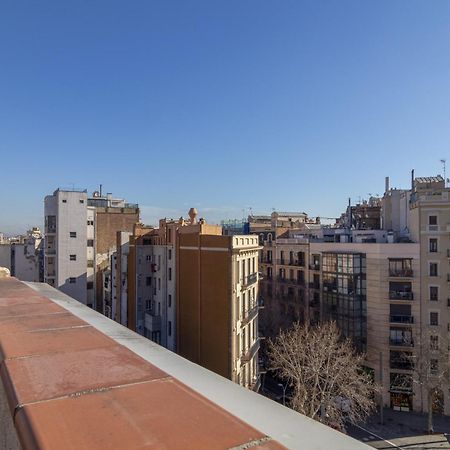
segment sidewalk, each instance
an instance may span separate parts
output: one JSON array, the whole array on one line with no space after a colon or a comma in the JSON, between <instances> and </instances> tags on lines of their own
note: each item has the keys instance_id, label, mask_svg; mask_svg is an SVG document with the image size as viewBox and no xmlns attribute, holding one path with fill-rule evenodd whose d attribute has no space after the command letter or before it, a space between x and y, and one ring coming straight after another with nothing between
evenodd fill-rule
<instances>
[{"instance_id":1,"label":"sidewalk","mask_svg":"<svg viewBox=\"0 0 450 450\"><path fill-rule=\"evenodd\" d=\"M367 423L361 425L361 428L355 427L349 427L348 431L350 435L376 448L381 449L398 448L406 450L430 449L450 449L450 417L435 415L433 417L433 421L435 433L432 435L427 434L427 415L413 412L404 412L394 411L390 409L384 409L384 425L379 424L379 414L374 415Z\"/></svg>"}]
</instances>

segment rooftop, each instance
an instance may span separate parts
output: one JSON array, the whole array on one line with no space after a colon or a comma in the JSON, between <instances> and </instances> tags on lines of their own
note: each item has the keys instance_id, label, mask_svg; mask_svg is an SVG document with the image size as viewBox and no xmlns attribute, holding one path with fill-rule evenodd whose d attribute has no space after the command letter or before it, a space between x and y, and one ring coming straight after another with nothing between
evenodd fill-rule
<instances>
[{"instance_id":1,"label":"rooftop","mask_svg":"<svg viewBox=\"0 0 450 450\"><path fill-rule=\"evenodd\" d=\"M0 448L17 449L178 449L280 449L284 448L353 450L369 448L363 444L242 387L182 358L103 316L46 284L21 282L13 278L1 278L0 283L0 426Z\"/></svg>"}]
</instances>

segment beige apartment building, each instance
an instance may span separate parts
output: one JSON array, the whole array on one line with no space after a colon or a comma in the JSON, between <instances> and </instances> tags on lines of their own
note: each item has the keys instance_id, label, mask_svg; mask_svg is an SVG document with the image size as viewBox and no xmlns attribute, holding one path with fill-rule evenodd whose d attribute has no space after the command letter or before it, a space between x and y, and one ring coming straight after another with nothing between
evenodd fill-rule
<instances>
[{"instance_id":1,"label":"beige apartment building","mask_svg":"<svg viewBox=\"0 0 450 450\"><path fill-rule=\"evenodd\" d=\"M258 286L258 252L260 248L257 235L222 235L222 226L207 224L203 219L197 220L197 211L191 207L188 219L161 219L157 228L137 224L132 232L117 232L116 250L111 259L112 275L110 317L155 342L201 365L246 387L257 390L259 386L258 354L260 342L258 332L259 295Z\"/></svg>"},{"instance_id":2,"label":"beige apartment building","mask_svg":"<svg viewBox=\"0 0 450 450\"><path fill-rule=\"evenodd\" d=\"M258 332L258 254L259 248L258 237L250 235L234 236L222 236L222 227L194 221L190 225L179 229L177 249L177 346L179 354L245 387L256 390L259 388L258 354L260 343Z\"/></svg>"},{"instance_id":3,"label":"beige apartment building","mask_svg":"<svg viewBox=\"0 0 450 450\"><path fill-rule=\"evenodd\" d=\"M363 224L357 228L331 227L318 230L293 229L281 235L275 231L266 233L260 258L262 276L261 291L265 306L260 315L261 332L268 337L274 337L280 330L288 327L295 321L314 323L331 319L337 322L344 336L352 338L357 349L367 353L366 364L382 387L384 404L395 409L422 411L429 410L425 385L418 382L417 368L425 362L430 371L427 375L432 382L443 351L448 355L448 334L450 330L450 204L449 191L442 177L412 178L411 190L390 189L387 181L386 192L381 200L380 217L371 216L371 224L381 223L381 229L374 229ZM434 410L450 414L449 384L435 397ZM358 211L364 208L352 208L348 211Z\"/></svg>"}]
</instances>

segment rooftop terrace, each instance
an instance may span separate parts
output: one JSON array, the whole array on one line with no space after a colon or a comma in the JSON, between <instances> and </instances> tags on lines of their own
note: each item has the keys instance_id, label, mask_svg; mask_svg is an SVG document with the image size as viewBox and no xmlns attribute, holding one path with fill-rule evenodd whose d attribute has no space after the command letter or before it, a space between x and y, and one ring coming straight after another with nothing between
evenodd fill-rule
<instances>
[{"instance_id":1,"label":"rooftop terrace","mask_svg":"<svg viewBox=\"0 0 450 450\"><path fill-rule=\"evenodd\" d=\"M0 449L190 449L279 449L286 448L316 450L324 449L361 450L367 446L202 368L159 346L99 314L46 284L21 282L13 278L1 278L0 283Z\"/></svg>"}]
</instances>

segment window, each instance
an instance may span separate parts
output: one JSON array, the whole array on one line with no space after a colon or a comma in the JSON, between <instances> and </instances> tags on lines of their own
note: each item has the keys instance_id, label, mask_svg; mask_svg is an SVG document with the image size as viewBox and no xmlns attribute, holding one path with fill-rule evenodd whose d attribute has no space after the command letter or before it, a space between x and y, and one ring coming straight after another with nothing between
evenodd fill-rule
<instances>
[{"instance_id":1,"label":"window","mask_svg":"<svg viewBox=\"0 0 450 450\"><path fill-rule=\"evenodd\" d=\"M430 373L434 375L435 375L438 373L439 367L439 361L436 359L430 359Z\"/></svg>"},{"instance_id":2,"label":"window","mask_svg":"<svg viewBox=\"0 0 450 450\"><path fill-rule=\"evenodd\" d=\"M430 263L429 266L429 276L432 277L437 277L438 275L438 264L436 263Z\"/></svg>"},{"instance_id":3,"label":"window","mask_svg":"<svg viewBox=\"0 0 450 450\"><path fill-rule=\"evenodd\" d=\"M172 268L169 268L168 271L168 280L171 281L172 279Z\"/></svg>"},{"instance_id":4,"label":"window","mask_svg":"<svg viewBox=\"0 0 450 450\"><path fill-rule=\"evenodd\" d=\"M172 251L170 248L168 251L168 259L171 260L172 258Z\"/></svg>"},{"instance_id":5,"label":"window","mask_svg":"<svg viewBox=\"0 0 450 450\"><path fill-rule=\"evenodd\" d=\"M62 199L62 203L67 203L67 200L66 199Z\"/></svg>"},{"instance_id":6,"label":"window","mask_svg":"<svg viewBox=\"0 0 450 450\"><path fill-rule=\"evenodd\" d=\"M437 225L437 216L433 215L434 216L429 216L429 225Z\"/></svg>"},{"instance_id":7,"label":"window","mask_svg":"<svg viewBox=\"0 0 450 450\"><path fill-rule=\"evenodd\" d=\"M84 204L84 199L80 199L79 202L80 204Z\"/></svg>"},{"instance_id":8,"label":"window","mask_svg":"<svg viewBox=\"0 0 450 450\"><path fill-rule=\"evenodd\" d=\"M170 293L168 296L168 307L171 307L172 303L172 296Z\"/></svg>"},{"instance_id":9,"label":"window","mask_svg":"<svg viewBox=\"0 0 450 450\"><path fill-rule=\"evenodd\" d=\"M94 247L94 240L92 239L88 239L87 242L87 247Z\"/></svg>"},{"instance_id":10,"label":"window","mask_svg":"<svg viewBox=\"0 0 450 450\"><path fill-rule=\"evenodd\" d=\"M70 238L75 238L77 237L77 233L73 231L72 231L68 234L70 234Z\"/></svg>"},{"instance_id":11,"label":"window","mask_svg":"<svg viewBox=\"0 0 450 450\"><path fill-rule=\"evenodd\" d=\"M88 281L87 284L87 288L88 290L93 289L93 281Z\"/></svg>"},{"instance_id":12,"label":"window","mask_svg":"<svg viewBox=\"0 0 450 450\"><path fill-rule=\"evenodd\" d=\"M147 276L146 279L146 286L151 286L151 277Z\"/></svg>"},{"instance_id":13,"label":"window","mask_svg":"<svg viewBox=\"0 0 450 450\"><path fill-rule=\"evenodd\" d=\"M430 338L430 350L438 350L438 336L436 335L431 335Z\"/></svg>"},{"instance_id":14,"label":"window","mask_svg":"<svg viewBox=\"0 0 450 450\"><path fill-rule=\"evenodd\" d=\"M437 312L430 312L430 325L434 326L438 326L439 324L439 313Z\"/></svg>"},{"instance_id":15,"label":"window","mask_svg":"<svg viewBox=\"0 0 450 450\"><path fill-rule=\"evenodd\" d=\"M75 254L71 254L69 257L70 261L76 261L76 256Z\"/></svg>"},{"instance_id":16,"label":"window","mask_svg":"<svg viewBox=\"0 0 450 450\"><path fill-rule=\"evenodd\" d=\"M161 290L161 280L162 279L158 278L158 290Z\"/></svg>"},{"instance_id":17,"label":"window","mask_svg":"<svg viewBox=\"0 0 450 450\"><path fill-rule=\"evenodd\" d=\"M172 334L172 325L171 321L168 321L168 336L171 336Z\"/></svg>"},{"instance_id":18,"label":"window","mask_svg":"<svg viewBox=\"0 0 450 450\"><path fill-rule=\"evenodd\" d=\"M76 278L74 277L70 277L69 279L69 283L72 284L76 283Z\"/></svg>"},{"instance_id":19,"label":"window","mask_svg":"<svg viewBox=\"0 0 450 450\"><path fill-rule=\"evenodd\" d=\"M429 291L430 289L430 301L438 301L438 292L439 288L436 286L430 286Z\"/></svg>"},{"instance_id":20,"label":"window","mask_svg":"<svg viewBox=\"0 0 450 450\"><path fill-rule=\"evenodd\" d=\"M87 263L87 267L89 268L93 268L94 266L94 261L92 260L88 260Z\"/></svg>"},{"instance_id":21,"label":"window","mask_svg":"<svg viewBox=\"0 0 450 450\"><path fill-rule=\"evenodd\" d=\"M87 223L88 226L93 226L94 225L94 221L92 220L88 220Z\"/></svg>"},{"instance_id":22,"label":"window","mask_svg":"<svg viewBox=\"0 0 450 450\"><path fill-rule=\"evenodd\" d=\"M438 240L435 238L430 238L429 241L429 252L434 253L438 251Z\"/></svg>"},{"instance_id":23,"label":"window","mask_svg":"<svg viewBox=\"0 0 450 450\"><path fill-rule=\"evenodd\" d=\"M151 245L151 239L149 238L144 238L143 241L143 245Z\"/></svg>"},{"instance_id":24,"label":"window","mask_svg":"<svg viewBox=\"0 0 450 450\"><path fill-rule=\"evenodd\" d=\"M151 255L146 255L146 261L151 261Z\"/></svg>"}]
</instances>

